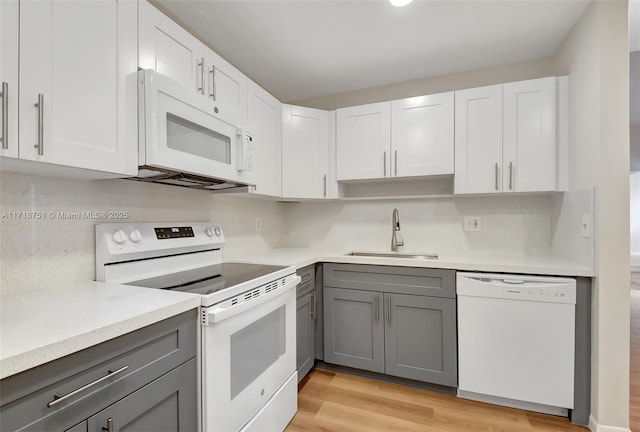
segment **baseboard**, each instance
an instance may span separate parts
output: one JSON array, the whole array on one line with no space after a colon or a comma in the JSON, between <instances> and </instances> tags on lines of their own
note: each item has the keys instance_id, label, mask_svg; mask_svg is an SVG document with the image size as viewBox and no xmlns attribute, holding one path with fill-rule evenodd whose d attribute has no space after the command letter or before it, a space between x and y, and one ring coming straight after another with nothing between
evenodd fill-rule
<instances>
[{"instance_id":1,"label":"baseboard","mask_svg":"<svg viewBox=\"0 0 640 432\"><path fill-rule=\"evenodd\" d=\"M589 418L589 429L593 432L631 432L630 428L603 425L599 425L592 414Z\"/></svg>"}]
</instances>

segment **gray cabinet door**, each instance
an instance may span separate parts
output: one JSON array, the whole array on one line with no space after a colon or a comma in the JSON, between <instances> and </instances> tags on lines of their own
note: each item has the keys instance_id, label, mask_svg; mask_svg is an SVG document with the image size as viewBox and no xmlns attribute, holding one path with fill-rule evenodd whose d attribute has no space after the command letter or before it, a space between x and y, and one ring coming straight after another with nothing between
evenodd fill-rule
<instances>
[{"instance_id":1,"label":"gray cabinet door","mask_svg":"<svg viewBox=\"0 0 640 432\"><path fill-rule=\"evenodd\" d=\"M299 383L314 365L315 355L315 292L310 292L305 295L297 299L296 330L297 339L296 344L297 355L296 356L296 367L298 374L298 381Z\"/></svg>"},{"instance_id":2,"label":"gray cabinet door","mask_svg":"<svg viewBox=\"0 0 640 432\"><path fill-rule=\"evenodd\" d=\"M385 315L385 374L453 387L457 386L457 363L456 304L454 299L384 293Z\"/></svg>"},{"instance_id":3,"label":"gray cabinet door","mask_svg":"<svg viewBox=\"0 0 640 432\"><path fill-rule=\"evenodd\" d=\"M382 311L383 294L378 292L324 287L324 361L330 363L377 372L384 372L384 321Z\"/></svg>"},{"instance_id":4,"label":"gray cabinet door","mask_svg":"<svg viewBox=\"0 0 640 432\"><path fill-rule=\"evenodd\" d=\"M101 432L106 429L109 421L113 431L159 432L164 431L195 431L197 423L196 359L192 359L184 364L155 380L88 419L88 432Z\"/></svg>"}]
</instances>

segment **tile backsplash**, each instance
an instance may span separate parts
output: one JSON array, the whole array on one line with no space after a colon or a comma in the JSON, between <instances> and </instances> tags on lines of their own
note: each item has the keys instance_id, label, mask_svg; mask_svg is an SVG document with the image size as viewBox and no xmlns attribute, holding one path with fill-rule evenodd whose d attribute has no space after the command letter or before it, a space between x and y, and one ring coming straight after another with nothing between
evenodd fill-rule
<instances>
[{"instance_id":1,"label":"tile backsplash","mask_svg":"<svg viewBox=\"0 0 640 432\"><path fill-rule=\"evenodd\" d=\"M165 222L210 220L222 224L227 241L223 256L234 259L280 247L313 247L338 250L370 249L388 250L391 233L391 212L396 206L399 210L406 251L436 252L442 254L472 254L493 253L548 254L551 249L553 201L550 195L450 197L428 199L283 203L260 199L226 195L215 195L208 192L122 180L85 181L36 176L10 172L0 172L0 283L3 294L42 289L57 289L95 279L95 247L94 224L104 222ZM481 216L482 232L463 232L461 219L465 215ZM114 217L127 215L125 219L93 219L92 215L102 212L115 212ZM256 220L259 216L262 222L262 231L256 232Z\"/></svg>"},{"instance_id":2,"label":"tile backsplash","mask_svg":"<svg viewBox=\"0 0 640 432\"><path fill-rule=\"evenodd\" d=\"M284 227L282 214L284 210L280 204L262 200L216 195L206 192L168 186L147 184L126 180L84 181L35 176L9 172L0 172L0 286L3 294L41 289L55 289L95 279L95 224L109 222L164 222L212 220L222 224L227 240L225 255L237 255L246 251L259 252L280 246ZM92 219L93 213L114 212L114 217L127 215L125 219ZM255 217L261 217L263 229L258 233L255 229Z\"/></svg>"}]
</instances>

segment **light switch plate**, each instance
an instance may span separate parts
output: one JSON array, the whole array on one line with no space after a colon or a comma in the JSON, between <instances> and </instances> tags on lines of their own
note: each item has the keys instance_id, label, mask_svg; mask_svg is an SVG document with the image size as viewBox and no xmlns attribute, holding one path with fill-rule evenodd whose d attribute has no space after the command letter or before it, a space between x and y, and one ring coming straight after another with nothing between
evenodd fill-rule
<instances>
[{"instance_id":1,"label":"light switch plate","mask_svg":"<svg viewBox=\"0 0 640 432\"><path fill-rule=\"evenodd\" d=\"M463 219L463 230L469 232L477 232L481 231L481 217L479 216L464 216Z\"/></svg>"}]
</instances>

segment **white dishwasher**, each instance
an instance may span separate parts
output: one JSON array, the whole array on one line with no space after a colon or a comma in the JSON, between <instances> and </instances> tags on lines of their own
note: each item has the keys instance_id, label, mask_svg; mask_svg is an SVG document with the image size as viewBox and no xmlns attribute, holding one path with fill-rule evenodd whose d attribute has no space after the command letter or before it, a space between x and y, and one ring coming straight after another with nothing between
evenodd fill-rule
<instances>
[{"instance_id":1,"label":"white dishwasher","mask_svg":"<svg viewBox=\"0 0 640 432\"><path fill-rule=\"evenodd\" d=\"M574 403L574 371L576 279L496 274L470 273L457 273L459 397L482 401L553 414L566 416Z\"/></svg>"}]
</instances>

